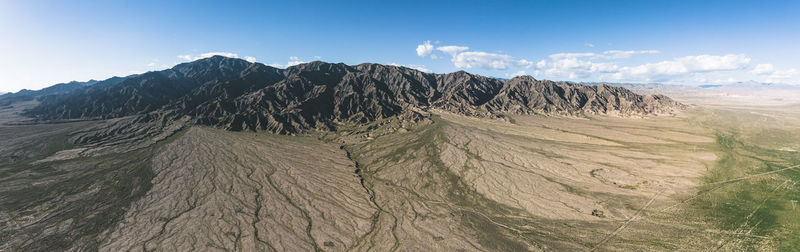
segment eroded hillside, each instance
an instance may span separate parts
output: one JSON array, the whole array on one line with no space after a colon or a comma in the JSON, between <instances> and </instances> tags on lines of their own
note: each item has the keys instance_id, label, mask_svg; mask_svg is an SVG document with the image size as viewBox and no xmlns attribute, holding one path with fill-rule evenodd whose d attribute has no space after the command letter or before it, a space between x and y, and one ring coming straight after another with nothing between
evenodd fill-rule
<instances>
[{"instance_id":1,"label":"eroded hillside","mask_svg":"<svg viewBox=\"0 0 800 252\"><path fill-rule=\"evenodd\" d=\"M594 248L628 250L709 245L710 238L685 234L685 224L699 229L700 224L680 221L673 213L664 214L645 225L632 225L613 232L629 220L655 209L666 207L676 195L687 193L715 159L713 138L705 136L707 131L675 118L637 120L602 118L592 120L522 116L509 123L499 120L479 119L444 113L434 117L430 124L402 133L383 135L351 147L369 187L376 193L376 203L383 211L379 222L392 227L372 235L373 241L395 240L394 245L383 243L383 250L396 246L404 250L458 248L486 250L586 250ZM460 228L445 232L431 232L435 226L456 226ZM426 247L415 242L433 235L435 242ZM390 123L376 129L395 127ZM653 229L659 230L660 236L653 236ZM346 138L358 142L358 138ZM657 242L658 246L647 245Z\"/></svg>"},{"instance_id":2,"label":"eroded hillside","mask_svg":"<svg viewBox=\"0 0 800 252\"><path fill-rule=\"evenodd\" d=\"M369 200L369 196L354 173L355 166L338 146L319 142L309 137L291 137L260 134L231 133L213 129L196 127L188 130L174 141L163 146L161 151L153 157L153 185L146 195L132 203L124 217L116 227L107 231L101 250L107 251L164 249L171 250L221 249L250 251L259 250L287 251L340 250L352 248L359 239L370 230L370 220L377 210Z\"/></svg>"},{"instance_id":3,"label":"eroded hillside","mask_svg":"<svg viewBox=\"0 0 800 252\"><path fill-rule=\"evenodd\" d=\"M108 130L121 121L89 122L0 127L5 138L0 216L2 249L15 250L225 250L313 250L336 251L446 250L488 251L553 250L690 250L701 248L730 250L780 248L795 231L791 199L798 194L794 183L786 180L796 159L789 150L777 155L770 148L796 148L762 140L766 130L740 130L735 142L721 140L738 129L726 126L733 119L758 123L750 117L778 120L783 113L757 112L766 114L700 110L676 117L623 118L613 117L572 118L537 116L515 116L503 119L477 118L437 110L415 124L394 117L368 124L341 124L338 131L301 136L287 136L250 132L232 132L191 124L168 135L152 134L145 140L99 139L110 144L83 143L89 132ZM782 128L763 128L773 132L789 132Z\"/></svg>"}]
</instances>

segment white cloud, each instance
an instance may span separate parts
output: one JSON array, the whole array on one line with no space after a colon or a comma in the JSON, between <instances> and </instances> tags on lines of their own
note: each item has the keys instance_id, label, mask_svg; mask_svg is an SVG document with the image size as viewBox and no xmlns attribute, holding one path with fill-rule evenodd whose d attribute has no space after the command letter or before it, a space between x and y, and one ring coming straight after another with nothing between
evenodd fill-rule
<instances>
[{"instance_id":1,"label":"white cloud","mask_svg":"<svg viewBox=\"0 0 800 252\"><path fill-rule=\"evenodd\" d=\"M406 65L399 64L393 62L388 64L388 65L393 66L404 67L413 69L424 72L429 73L433 72L429 69L428 69L423 65L416 65L412 64Z\"/></svg>"},{"instance_id":2,"label":"white cloud","mask_svg":"<svg viewBox=\"0 0 800 252\"><path fill-rule=\"evenodd\" d=\"M724 71L729 70L739 70L747 67L751 59L743 55L727 54L729 55L719 56L708 55L688 56L676 59L676 61L684 65L689 71L694 72Z\"/></svg>"},{"instance_id":3,"label":"white cloud","mask_svg":"<svg viewBox=\"0 0 800 252\"><path fill-rule=\"evenodd\" d=\"M661 52L654 50L638 50L640 51L632 50L625 51L621 50L609 50L602 53L563 53L551 54L549 57L554 60L565 58L583 58L585 57L593 59L618 59L629 58L636 54L657 54Z\"/></svg>"},{"instance_id":4,"label":"white cloud","mask_svg":"<svg viewBox=\"0 0 800 252\"><path fill-rule=\"evenodd\" d=\"M451 45L434 47L429 40L417 46L416 51L418 56L423 57L430 56L433 60L440 57L432 52L434 49L451 56L451 60L456 67L469 69L474 67L488 69L507 69L512 67L525 68L532 68L536 63L523 59L516 59L510 55L477 51L468 51L469 47L465 46ZM438 40L435 44L439 44Z\"/></svg>"},{"instance_id":5,"label":"white cloud","mask_svg":"<svg viewBox=\"0 0 800 252\"><path fill-rule=\"evenodd\" d=\"M769 82L778 82L785 81L789 79L793 78L798 75L798 71L796 69L792 68L793 69L785 70L779 70L775 71L768 77L766 81Z\"/></svg>"},{"instance_id":6,"label":"white cloud","mask_svg":"<svg viewBox=\"0 0 800 252\"><path fill-rule=\"evenodd\" d=\"M534 65L534 63L525 59L521 59L517 61L517 65L519 66L527 69L533 67Z\"/></svg>"},{"instance_id":7,"label":"white cloud","mask_svg":"<svg viewBox=\"0 0 800 252\"><path fill-rule=\"evenodd\" d=\"M425 57L429 55L433 52L434 48L429 39L428 41L426 41L422 44L418 45L418 46L416 49L417 55L421 57Z\"/></svg>"},{"instance_id":8,"label":"white cloud","mask_svg":"<svg viewBox=\"0 0 800 252\"><path fill-rule=\"evenodd\" d=\"M536 63L536 68L541 68L539 69L546 67L547 61L545 60L541 60Z\"/></svg>"},{"instance_id":9,"label":"white cloud","mask_svg":"<svg viewBox=\"0 0 800 252\"><path fill-rule=\"evenodd\" d=\"M618 74L625 74L635 76L639 76L646 77L654 75L675 75L688 73L689 69L684 65L679 62L675 61L663 61L656 63L650 63L638 66L632 67L626 67Z\"/></svg>"},{"instance_id":10,"label":"white cloud","mask_svg":"<svg viewBox=\"0 0 800 252\"><path fill-rule=\"evenodd\" d=\"M771 64L757 64L754 69L749 72L756 75L768 75L774 72L775 72L774 66Z\"/></svg>"},{"instance_id":11,"label":"white cloud","mask_svg":"<svg viewBox=\"0 0 800 252\"><path fill-rule=\"evenodd\" d=\"M511 77L511 78L519 76L526 75L526 72L521 70L516 72L512 74L505 73L507 74L504 75L507 77Z\"/></svg>"},{"instance_id":12,"label":"white cloud","mask_svg":"<svg viewBox=\"0 0 800 252\"><path fill-rule=\"evenodd\" d=\"M271 63L265 64L265 65L277 68L285 68L296 65L302 64L307 62L300 59L299 57L295 56L291 56L290 55L289 60L286 64L276 63ZM314 58L317 59L319 58Z\"/></svg>"},{"instance_id":13,"label":"white cloud","mask_svg":"<svg viewBox=\"0 0 800 252\"><path fill-rule=\"evenodd\" d=\"M466 46L453 45L435 46L429 40L417 46L417 56L435 58L445 55L449 55L455 67L464 69L479 68L494 70L509 70L504 76L515 76L525 74L523 70L533 68L532 74L545 78L560 79L636 81L665 81L669 82L696 81L701 78L707 81L726 82L736 81L730 75L741 77L745 74L751 61L750 57L740 54L712 55L707 54L672 58L674 59L638 65L630 65L624 64L625 60L638 55L660 54L659 50L608 50L600 52L559 53L551 54L548 58L535 61L513 57L507 54L475 51ZM785 80L795 78L800 75L796 68L782 71L775 70L770 64L759 64L749 73L767 76L767 80ZM595 47L590 43L585 43L586 47Z\"/></svg>"},{"instance_id":14,"label":"white cloud","mask_svg":"<svg viewBox=\"0 0 800 252\"><path fill-rule=\"evenodd\" d=\"M452 57L452 61L456 67L463 68L469 68L478 67L488 69L506 69L512 67L518 67L529 68L534 65L532 62L525 60L516 60L510 55L490 53L477 51L460 52Z\"/></svg>"},{"instance_id":15,"label":"white cloud","mask_svg":"<svg viewBox=\"0 0 800 252\"><path fill-rule=\"evenodd\" d=\"M303 61L298 58L300 57L294 56L289 56L290 60L286 65L287 67L296 65L306 63L306 61Z\"/></svg>"},{"instance_id":16,"label":"white cloud","mask_svg":"<svg viewBox=\"0 0 800 252\"><path fill-rule=\"evenodd\" d=\"M720 79L709 79L702 77L698 77L693 79L694 81L698 83L711 84L730 84L738 82L740 80L734 79L736 78Z\"/></svg>"},{"instance_id":17,"label":"white cloud","mask_svg":"<svg viewBox=\"0 0 800 252\"><path fill-rule=\"evenodd\" d=\"M436 48L436 49L452 56L454 56L460 52L463 51L470 49L466 46L458 46L452 45L450 46L441 46Z\"/></svg>"},{"instance_id":18,"label":"white cloud","mask_svg":"<svg viewBox=\"0 0 800 252\"><path fill-rule=\"evenodd\" d=\"M584 78L596 73L613 73L619 70L620 67L613 63L609 62L594 62L587 60L583 60L578 57L563 57L557 56L549 62L543 60L537 63L537 68L546 68L545 72L548 76L555 77L566 77L571 79Z\"/></svg>"},{"instance_id":19,"label":"white cloud","mask_svg":"<svg viewBox=\"0 0 800 252\"><path fill-rule=\"evenodd\" d=\"M790 80L799 75L797 70L793 68L786 70L778 70L774 68L773 64L759 64L754 67L749 73L757 75L767 76L765 80L767 82L785 82Z\"/></svg>"},{"instance_id":20,"label":"white cloud","mask_svg":"<svg viewBox=\"0 0 800 252\"><path fill-rule=\"evenodd\" d=\"M553 54L549 55L550 58L554 60L565 58L575 58L590 57L598 55L594 53L556 53L558 54Z\"/></svg>"},{"instance_id":21,"label":"white cloud","mask_svg":"<svg viewBox=\"0 0 800 252\"><path fill-rule=\"evenodd\" d=\"M742 70L748 66L751 59L743 55L731 54L718 56L712 55L702 55L681 57L670 60L634 66L621 66L609 60L625 59L636 55L661 53L656 50L609 50L601 53L560 53L549 55L550 60L542 60L536 63L536 68L544 71L545 75L551 78L585 79L594 78L599 78L636 81L654 81L671 80L696 74L723 71Z\"/></svg>"},{"instance_id":22,"label":"white cloud","mask_svg":"<svg viewBox=\"0 0 800 252\"><path fill-rule=\"evenodd\" d=\"M602 55L597 55L592 58L599 59L618 59L629 58L634 55L637 54L656 54L660 53L659 51L655 50L641 50L637 51L631 50L626 51L618 50L607 50L609 51L604 51Z\"/></svg>"},{"instance_id":23,"label":"white cloud","mask_svg":"<svg viewBox=\"0 0 800 252\"><path fill-rule=\"evenodd\" d=\"M201 56L195 59L204 58L206 58L214 56L222 56L232 58L238 58L238 56L236 53L224 52L207 52L209 53L204 53L200 55Z\"/></svg>"},{"instance_id":24,"label":"white cloud","mask_svg":"<svg viewBox=\"0 0 800 252\"><path fill-rule=\"evenodd\" d=\"M636 54L652 53L657 52L652 50L642 51L630 51L610 50L599 54L595 53L559 53L549 55L550 61L541 60L535 64L538 69L544 69L545 74L551 77L575 79L586 78L594 74L601 73L616 73L620 68L616 63L610 62L595 62L591 59L613 59L626 58Z\"/></svg>"},{"instance_id":25,"label":"white cloud","mask_svg":"<svg viewBox=\"0 0 800 252\"><path fill-rule=\"evenodd\" d=\"M215 56L222 56L232 58L240 58L246 60L250 62L255 62L255 57L249 56L239 57L238 54L234 53L226 52L206 52L208 53L204 53L197 55L189 55L191 54L183 55L178 55L177 57L185 61L192 61L210 57Z\"/></svg>"},{"instance_id":26,"label":"white cloud","mask_svg":"<svg viewBox=\"0 0 800 252\"><path fill-rule=\"evenodd\" d=\"M721 56L707 55L688 56L677 58L673 60L654 63L645 64L633 67L624 67L613 76L618 79L630 79L661 80L666 78L695 73L740 70L747 67L751 59L743 55L731 54Z\"/></svg>"}]
</instances>

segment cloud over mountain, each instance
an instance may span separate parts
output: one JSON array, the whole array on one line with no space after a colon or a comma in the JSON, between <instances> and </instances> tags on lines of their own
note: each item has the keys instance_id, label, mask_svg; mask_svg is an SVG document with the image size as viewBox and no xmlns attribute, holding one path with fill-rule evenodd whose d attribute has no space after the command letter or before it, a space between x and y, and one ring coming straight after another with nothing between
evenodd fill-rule
<instances>
[{"instance_id":1,"label":"cloud over mountain","mask_svg":"<svg viewBox=\"0 0 800 252\"><path fill-rule=\"evenodd\" d=\"M252 56L247 56L239 57L238 53L224 52L206 52L208 53L204 53L196 55L188 54L182 55L178 55L177 57L185 61L193 61L214 56L222 56L232 58L240 58L246 60L250 62L255 62L256 58Z\"/></svg>"},{"instance_id":2,"label":"cloud over mountain","mask_svg":"<svg viewBox=\"0 0 800 252\"><path fill-rule=\"evenodd\" d=\"M434 48L434 46L432 45L430 40L423 42L423 44L418 45L416 49L417 55L421 57L425 57L429 55L433 52Z\"/></svg>"},{"instance_id":3,"label":"cloud over mountain","mask_svg":"<svg viewBox=\"0 0 800 252\"><path fill-rule=\"evenodd\" d=\"M416 51L419 57L434 59L449 56L453 67L460 69L479 69L487 71L499 71L501 76L516 76L528 69L535 69L527 71L538 78L582 81L648 82L652 81L676 83L704 83L711 79L726 79L732 82L750 79L771 82L793 82L800 75L795 68L778 70L771 64L763 63L751 68L751 58L744 54L731 53L718 55L706 54L691 55L656 61L651 60L657 58L662 51L653 49L639 50L627 50L613 49L594 52L565 52L549 54L542 59L532 61L525 57L498 52L477 51L466 45L450 45L434 46L440 42L432 43L428 40L417 46ZM594 48L593 44L587 44L586 47ZM642 62L642 58L650 60Z\"/></svg>"}]
</instances>

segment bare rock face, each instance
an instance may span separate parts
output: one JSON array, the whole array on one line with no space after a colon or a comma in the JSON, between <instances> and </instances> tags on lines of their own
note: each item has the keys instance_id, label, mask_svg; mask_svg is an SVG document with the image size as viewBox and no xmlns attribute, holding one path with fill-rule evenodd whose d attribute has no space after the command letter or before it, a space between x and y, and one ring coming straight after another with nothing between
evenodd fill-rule
<instances>
[{"instance_id":1,"label":"bare rock face","mask_svg":"<svg viewBox=\"0 0 800 252\"><path fill-rule=\"evenodd\" d=\"M188 63L184 63L166 70L127 77L120 81L82 87L69 92L40 97L41 104L25 113L40 120L108 119L129 116L141 116L145 118L174 119L189 117L194 123L214 126L230 130L260 130L284 134L300 133L312 130L335 131L338 124L345 122L361 124L395 116L410 119L420 117L419 111L437 109L470 116L492 116L505 113L516 114L552 114L561 115L606 114L624 116L634 116L671 113L684 106L664 96L656 95L641 96L623 88L604 85L593 86L533 79L529 76L516 77L506 82L461 71L447 74L433 74L402 67L367 63L354 66L327 63L318 61L280 69L238 59L215 56Z\"/></svg>"},{"instance_id":2,"label":"bare rock face","mask_svg":"<svg viewBox=\"0 0 800 252\"><path fill-rule=\"evenodd\" d=\"M529 76L522 76L509 80L497 96L485 105L487 110L517 114L551 114L576 115L580 113L599 114L612 114L624 116L655 114L663 114L682 109L683 105L661 95L650 95L642 96L624 88L605 85L589 86L564 82L556 82L545 80L537 80Z\"/></svg>"}]
</instances>

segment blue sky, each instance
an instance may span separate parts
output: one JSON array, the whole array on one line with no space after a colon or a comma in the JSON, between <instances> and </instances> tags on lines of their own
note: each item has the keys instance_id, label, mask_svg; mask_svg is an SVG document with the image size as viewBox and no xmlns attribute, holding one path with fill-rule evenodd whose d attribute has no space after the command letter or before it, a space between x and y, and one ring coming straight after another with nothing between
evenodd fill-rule
<instances>
[{"instance_id":1,"label":"blue sky","mask_svg":"<svg viewBox=\"0 0 800 252\"><path fill-rule=\"evenodd\" d=\"M214 53L234 56L280 67L315 60L353 64L366 62L403 65L438 73L462 70L489 76L508 77L525 73L541 79L584 81L657 82L684 84L725 83L750 80L795 84L800 83L800 1L511 1L499 3L492 1L438 2L424 1L42 1L2 0L0 4L0 91L16 91L23 88L36 89L60 82L105 78L167 68L175 64Z\"/></svg>"}]
</instances>

